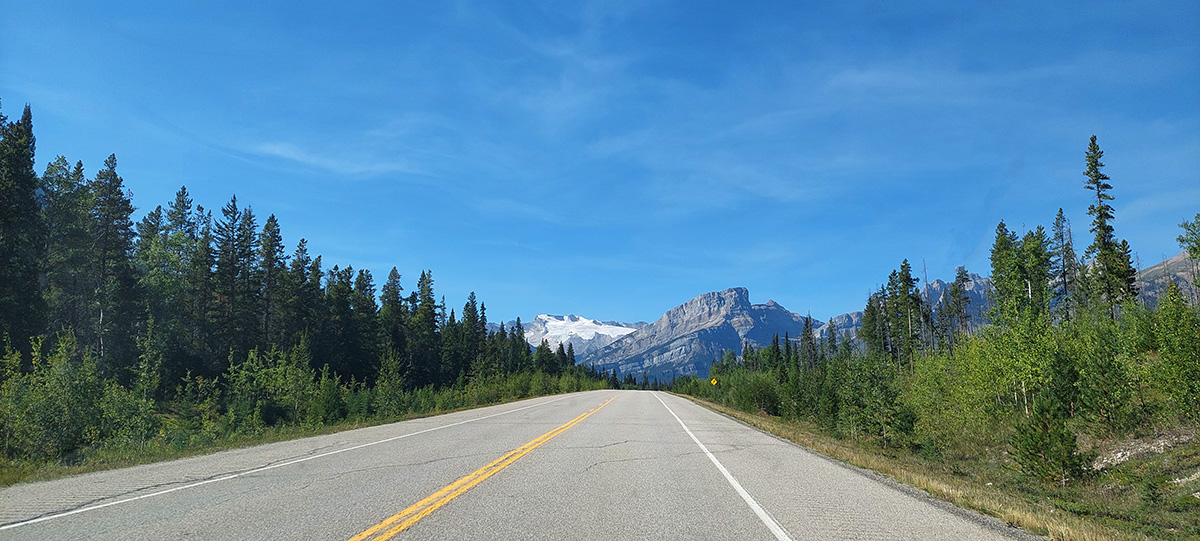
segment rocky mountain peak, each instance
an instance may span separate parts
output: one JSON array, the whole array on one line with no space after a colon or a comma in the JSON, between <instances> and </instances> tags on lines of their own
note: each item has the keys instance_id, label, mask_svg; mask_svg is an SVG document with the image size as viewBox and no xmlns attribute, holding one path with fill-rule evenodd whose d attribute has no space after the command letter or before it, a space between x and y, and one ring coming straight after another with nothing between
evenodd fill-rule
<instances>
[{"instance_id":1,"label":"rocky mountain peak","mask_svg":"<svg viewBox=\"0 0 1200 541\"><path fill-rule=\"evenodd\" d=\"M647 377L666 380L679 375L695 374L706 375L711 362L727 351L740 352L745 341L760 347L769 343L775 334L797 338L803 333L804 318L792 313L773 301L763 304L751 304L747 288L737 287L700 295L668 311L657 321L625 336L600 349L591 352L579 362L605 370L615 369L620 373L646 373ZM821 322L813 321L814 329Z\"/></svg>"}]
</instances>

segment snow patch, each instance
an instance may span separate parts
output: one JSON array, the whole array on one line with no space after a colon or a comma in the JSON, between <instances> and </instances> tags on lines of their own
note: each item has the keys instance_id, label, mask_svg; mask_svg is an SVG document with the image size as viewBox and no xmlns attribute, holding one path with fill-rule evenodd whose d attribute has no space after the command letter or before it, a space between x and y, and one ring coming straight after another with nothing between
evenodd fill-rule
<instances>
[{"instance_id":1,"label":"snow patch","mask_svg":"<svg viewBox=\"0 0 1200 541\"><path fill-rule=\"evenodd\" d=\"M635 331L635 328L618 326L604 323L600 321L574 315L562 316L553 316L542 314L535 318L544 324L546 331L544 338L561 343L566 342L573 335L585 340L592 340L599 334L614 337L620 337Z\"/></svg>"}]
</instances>

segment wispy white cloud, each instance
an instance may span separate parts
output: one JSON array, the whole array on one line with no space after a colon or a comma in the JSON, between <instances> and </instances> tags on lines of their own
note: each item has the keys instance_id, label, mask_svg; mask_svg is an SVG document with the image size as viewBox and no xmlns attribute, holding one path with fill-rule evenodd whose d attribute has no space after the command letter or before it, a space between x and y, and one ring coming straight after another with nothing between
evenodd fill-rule
<instances>
[{"instance_id":1,"label":"wispy white cloud","mask_svg":"<svg viewBox=\"0 0 1200 541\"><path fill-rule=\"evenodd\" d=\"M383 159L367 156L346 156L309 149L303 149L293 143L283 142L265 142L250 148L252 153L293 162L305 166L347 176L371 176L389 173L412 174L425 174L425 171L411 163L398 159Z\"/></svg>"}]
</instances>

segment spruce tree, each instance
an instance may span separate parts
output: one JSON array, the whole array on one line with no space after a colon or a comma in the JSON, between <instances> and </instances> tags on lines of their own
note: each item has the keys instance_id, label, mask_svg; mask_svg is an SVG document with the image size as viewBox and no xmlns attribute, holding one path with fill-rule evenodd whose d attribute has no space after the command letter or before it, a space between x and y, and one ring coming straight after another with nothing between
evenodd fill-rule
<instances>
[{"instance_id":1,"label":"spruce tree","mask_svg":"<svg viewBox=\"0 0 1200 541\"><path fill-rule=\"evenodd\" d=\"M1074 250L1069 220L1065 216L1062 208L1059 208L1053 226L1050 250L1051 254L1051 260L1050 264L1053 284L1051 303L1058 318L1062 320L1068 320L1073 317L1077 303L1079 273L1077 256Z\"/></svg>"},{"instance_id":2,"label":"spruce tree","mask_svg":"<svg viewBox=\"0 0 1200 541\"><path fill-rule=\"evenodd\" d=\"M214 280L216 292L215 312L217 355L230 354L236 359L244 358L257 341L259 326L258 296L260 288L258 284L258 251L259 245L254 215L250 209L239 210L236 195L222 209L223 219L216 224L215 241L216 255Z\"/></svg>"},{"instance_id":3,"label":"spruce tree","mask_svg":"<svg viewBox=\"0 0 1200 541\"><path fill-rule=\"evenodd\" d=\"M1193 221L1189 221L1185 220L1178 225L1184 231L1176 239L1179 244L1188 254L1191 259L1200 259L1200 213L1197 213Z\"/></svg>"},{"instance_id":4,"label":"spruce tree","mask_svg":"<svg viewBox=\"0 0 1200 541\"><path fill-rule=\"evenodd\" d=\"M912 275L910 263L905 259L898 270L893 272L889 278L885 307L889 329L889 334L892 339L891 355L898 366L906 362L912 371L915 366L915 357L921 342L922 301L917 286L918 279Z\"/></svg>"},{"instance_id":5,"label":"spruce tree","mask_svg":"<svg viewBox=\"0 0 1200 541\"><path fill-rule=\"evenodd\" d=\"M535 349L533 355L533 360L534 370L545 373L552 373L556 360L547 340L543 339Z\"/></svg>"},{"instance_id":6,"label":"spruce tree","mask_svg":"<svg viewBox=\"0 0 1200 541\"><path fill-rule=\"evenodd\" d=\"M1025 290L1020 270L1018 249L1019 241L1016 233L1008 231L1005 221L1001 220L996 229L996 234L990 256L992 270L993 298L993 318L1001 322L1013 321L1016 317Z\"/></svg>"},{"instance_id":7,"label":"spruce tree","mask_svg":"<svg viewBox=\"0 0 1200 541\"><path fill-rule=\"evenodd\" d=\"M90 272L95 298L92 316L96 333L89 346L96 352L101 374L129 378L125 371L138 356L134 341L135 325L142 320L138 307L137 279L132 258L134 234L131 216L134 209L124 188L123 181L116 171L116 156L111 154L91 184L93 203L91 214L91 233L92 247Z\"/></svg>"},{"instance_id":8,"label":"spruce tree","mask_svg":"<svg viewBox=\"0 0 1200 541\"><path fill-rule=\"evenodd\" d=\"M1034 401L1032 414L1029 418L1018 423L1016 433L1011 442L1013 457L1023 472L1032 477L1064 487L1072 481L1080 479L1085 474L1088 457L1077 452L1076 437L1066 426L1066 415L1062 404L1058 402L1050 388L1038 394Z\"/></svg>"},{"instance_id":9,"label":"spruce tree","mask_svg":"<svg viewBox=\"0 0 1200 541\"><path fill-rule=\"evenodd\" d=\"M191 225L181 225L179 231L194 231L194 238L189 240L189 247L185 252L186 258L187 308L182 312L187 318L188 342L197 354L203 369L196 374L213 378L222 372L226 357L219 354L215 337L216 287L214 276L215 255L213 245L212 214L197 204Z\"/></svg>"},{"instance_id":10,"label":"spruce tree","mask_svg":"<svg viewBox=\"0 0 1200 541\"><path fill-rule=\"evenodd\" d=\"M515 322L510 332L509 341L509 364L506 368L509 373L530 370L533 363L530 347L526 339L522 323L519 316Z\"/></svg>"},{"instance_id":11,"label":"spruce tree","mask_svg":"<svg viewBox=\"0 0 1200 541\"><path fill-rule=\"evenodd\" d=\"M90 286L89 265L91 244L89 212L91 207L91 195L87 187L82 163L78 162L72 167L64 157L60 156L48 165L42 177L46 223L48 233L45 268L47 282L45 292L48 313L47 330L50 334L73 328L77 337L92 336L89 314L93 290Z\"/></svg>"},{"instance_id":12,"label":"spruce tree","mask_svg":"<svg viewBox=\"0 0 1200 541\"><path fill-rule=\"evenodd\" d=\"M553 373L560 373L568 367L568 359L566 350L560 341L555 352L555 359L556 367Z\"/></svg>"},{"instance_id":13,"label":"spruce tree","mask_svg":"<svg viewBox=\"0 0 1200 541\"><path fill-rule=\"evenodd\" d=\"M952 323L952 336L956 334L964 334L969 332L969 316L970 298L967 293L967 287L970 281L970 277L965 267L959 266L956 270L956 277L949 290L948 312Z\"/></svg>"},{"instance_id":14,"label":"spruce tree","mask_svg":"<svg viewBox=\"0 0 1200 541\"><path fill-rule=\"evenodd\" d=\"M471 365L483 352L486 335L486 323L482 321L482 311L479 306L474 292L470 292L467 301L463 306L461 320L461 352L462 358L458 370L462 371Z\"/></svg>"},{"instance_id":15,"label":"spruce tree","mask_svg":"<svg viewBox=\"0 0 1200 541\"><path fill-rule=\"evenodd\" d=\"M382 346L386 349L392 349L399 355L406 350L406 341L404 333L404 329L408 315L408 309L402 294L401 275L394 266L389 273L387 280L381 290L380 298L379 325L382 338Z\"/></svg>"},{"instance_id":16,"label":"spruce tree","mask_svg":"<svg viewBox=\"0 0 1200 541\"><path fill-rule=\"evenodd\" d=\"M1106 192L1114 187L1107 182L1111 179L1100 170L1105 166L1101 161L1103 154L1093 134L1085 158L1085 188L1095 192L1095 203L1089 205L1088 212L1093 218L1090 231L1094 234L1094 240L1085 253L1089 257L1093 257L1094 289L1099 299L1109 310L1111 319L1116 317L1116 305L1124 300L1134 298L1136 274L1128 245L1117 241L1111 222L1115 219L1113 207L1108 203L1114 198Z\"/></svg>"},{"instance_id":17,"label":"spruce tree","mask_svg":"<svg viewBox=\"0 0 1200 541\"><path fill-rule=\"evenodd\" d=\"M1049 304L1049 282L1051 278L1051 255L1048 249L1049 241L1042 226L1038 226L1035 230L1027 232L1022 238L1018 246L1019 256L1018 266L1024 289L1023 299L1019 303L1020 309L1026 313L1028 318L1035 319L1045 312Z\"/></svg>"},{"instance_id":18,"label":"spruce tree","mask_svg":"<svg viewBox=\"0 0 1200 541\"><path fill-rule=\"evenodd\" d=\"M277 345L282 343L282 321L284 280L287 269L287 259L279 224L274 214L270 214L260 233L259 259L261 267L259 291L262 346Z\"/></svg>"},{"instance_id":19,"label":"spruce tree","mask_svg":"<svg viewBox=\"0 0 1200 541\"><path fill-rule=\"evenodd\" d=\"M378 322L378 306L376 302L376 291L372 273L367 269L360 269L355 276L350 298L352 321L351 330L352 334L349 338L349 349L353 357L354 373L360 382L373 378L377 369L376 362L379 357L378 340L379 331Z\"/></svg>"},{"instance_id":20,"label":"spruce tree","mask_svg":"<svg viewBox=\"0 0 1200 541\"><path fill-rule=\"evenodd\" d=\"M416 303L405 334L408 338L408 359L410 363L408 369L410 384L418 388L436 382L440 364L439 321L436 302L433 291L433 280L430 271L423 271L418 279L416 291Z\"/></svg>"},{"instance_id":21,"label":"spruce tree","mask_svg":"<svg viewBox=\"0 0 1200 541\"><path fill-rule=\"evenodd\" d=\"M13 347L28 356L31 352L29 338L42 334L46 321L46 310L40 282L45 256L47 232L39 198L39 181L34 169L35 142L30 107L26 105L20 121L11 123L0 113L0 342L7 337Z\"/></svg>"},{"instance_id":22,"label":"spruce tree","mask_svg":"<svg viewBox=\"0 0 1200 541\"><path fill-rule=\"evenodd\" d=\"M868 353L891 355L891 338L888 331L888 321L886 307L888 299L886 289L882 289L870 295L865 306L862 324L858 337L862 340L866 347Z\"/></svg>"},{"instance_id":23,"label":"spruce tree","mask_svg":"<svg viewBox=\"0 0 1200 541\"><path fill-rule=\"evenodd\" d=\"M812 370L816 368L817 362L817 351L814 332L813 331L813 321L811 317L806 315L802 329L802 334L800 338L799 355L799 365L808 370Z\"/></svg>"}]
</instances>

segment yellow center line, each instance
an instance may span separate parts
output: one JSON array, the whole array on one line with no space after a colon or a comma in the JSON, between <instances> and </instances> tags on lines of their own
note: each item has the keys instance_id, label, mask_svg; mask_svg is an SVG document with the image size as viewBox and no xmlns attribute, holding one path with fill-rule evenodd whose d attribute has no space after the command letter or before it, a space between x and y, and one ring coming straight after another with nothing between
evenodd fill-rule
<instances>
[{"instance_id":1,"label":"yellow center line","mask_svg":"<svg viewBox=\"0 0 1200 541\"><path fill-rule=\"evenodd\" d=\"M605 406L614 399L614 395L600 405L512 451L430 495L420 501L351 538L350 541L362 541L370 538L386 528L391 528L375 537L373 541L384 541L407 529L421 519L496 473L510 465L539 446L579 423Z\"/></svg>"}]
</instances>

